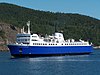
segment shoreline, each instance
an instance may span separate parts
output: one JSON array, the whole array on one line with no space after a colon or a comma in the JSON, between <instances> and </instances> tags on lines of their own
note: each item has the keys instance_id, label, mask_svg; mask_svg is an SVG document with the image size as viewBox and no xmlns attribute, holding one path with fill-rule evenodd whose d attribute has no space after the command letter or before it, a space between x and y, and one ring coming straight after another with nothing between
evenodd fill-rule
<instances>
[{"instance_id":1,"label":"shoreline","mask_svg":"<svg viewBox=\"0 0 100 75\"><path fill-rule=\"evenodd\" d=\"M9 50L0 50L0 52L9 52Z\"/></svg>"}]
</instances>

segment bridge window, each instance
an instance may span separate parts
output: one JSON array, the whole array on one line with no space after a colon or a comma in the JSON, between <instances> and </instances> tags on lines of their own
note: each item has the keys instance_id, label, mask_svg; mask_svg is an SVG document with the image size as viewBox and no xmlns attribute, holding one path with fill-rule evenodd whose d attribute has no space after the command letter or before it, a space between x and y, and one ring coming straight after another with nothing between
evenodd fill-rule
<instances>
[{"instance_id":1,"label":"bridge window","mask_svg":"<svg viewBox=\"0 0 100 75\"><path fill-rule=\"evenodd\" d=\"M32 41L36 41L38 40L32 39Z\"/></svg>"}]
</instances>

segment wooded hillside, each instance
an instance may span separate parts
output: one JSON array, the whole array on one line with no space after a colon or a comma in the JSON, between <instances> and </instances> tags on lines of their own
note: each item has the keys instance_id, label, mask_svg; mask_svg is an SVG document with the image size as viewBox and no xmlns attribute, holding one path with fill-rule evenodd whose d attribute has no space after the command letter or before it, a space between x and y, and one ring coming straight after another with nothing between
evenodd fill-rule
<instances>
[{"instance_id":1,"label":"wooded hillside","mask_svg":"<svg viewBox=\"0 0 100 75\"><path fill-rule=\"evenodd\" d=\"M58 32L63 31L63 33L66 39L71 38L73 38L77 40L80 39L88 40L94 44L95 45L100 45L100 20L97 19L92 17L80 14L64 13L57 12L57 13L50 12L45 11L41 11L27 8L11 4L5 3L0 3L0 23L12 24L11 25L14 29L15 27L22 28L24 25L26 29L26 23L27 21L31 21L31 32L36 33L47 34L51 34L55 31L55 27L56 25L57 29ZM6 35L4 30L1 29L0 32L0 36L5 38L8 39L10 38L7 37L3 37ZM9 35L11 35L10 32Z\"/></svg>"}]
</instances>

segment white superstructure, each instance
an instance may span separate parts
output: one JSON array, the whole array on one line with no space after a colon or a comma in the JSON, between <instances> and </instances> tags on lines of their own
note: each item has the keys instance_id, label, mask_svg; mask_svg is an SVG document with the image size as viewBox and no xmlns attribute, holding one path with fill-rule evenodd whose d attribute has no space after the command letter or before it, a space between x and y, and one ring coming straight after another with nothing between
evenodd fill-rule
<instances>
[{"instance_id":1,"label":"white superstructure","mask_svg":"<svg viewBox=\"0 0 100 75\"><path fill-rule=\"evenodd\" d=\"M64 37L62 33L55 32L54 34L50 35L45 35L45 37L41 37L41 35L35 34L31 34L30 31L30 20L27 24L28 28L28 32L26 32L28 33L24 32L24 26L23 29L22 28L21 33L17 34L16 43L18 45L22 45L37 46L89 46L89 42L88 41L84 41L80 39L79 41L76 41L73 39L64 40Z\"/></svg>"}]
</instances>

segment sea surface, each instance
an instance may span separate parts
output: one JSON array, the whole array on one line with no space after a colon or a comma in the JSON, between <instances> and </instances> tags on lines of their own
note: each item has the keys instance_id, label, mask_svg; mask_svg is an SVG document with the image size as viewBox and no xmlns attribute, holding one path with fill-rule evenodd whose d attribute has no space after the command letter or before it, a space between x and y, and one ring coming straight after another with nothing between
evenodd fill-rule
<instances>
[{"instance_id":1,"label":"sea surface","mask_svg":"<svg viewBox=\"0 0 100 75\"><path fill-rule=\"evenodd\" d=\"M47 57L43 57L27 58L19 58L11 59L10 53L8 52L0 52L0 75L100 75L100 50L98 49L99 50L94 50L94 52L92 54L88 55L77 55L67 56L69 55L63 56L59 56Z\"/></svg>"}]
</instances>

